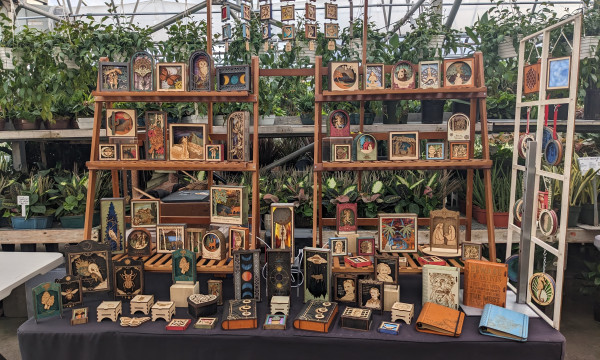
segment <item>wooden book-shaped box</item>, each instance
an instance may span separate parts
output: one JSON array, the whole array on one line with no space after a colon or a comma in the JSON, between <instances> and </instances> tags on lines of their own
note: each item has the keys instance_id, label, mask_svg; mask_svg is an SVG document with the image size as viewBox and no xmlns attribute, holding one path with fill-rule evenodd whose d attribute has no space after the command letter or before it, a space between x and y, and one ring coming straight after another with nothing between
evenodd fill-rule
<instances>
[{"instance_id":1,"label":"wooden book-shaped box","mask_svg":"<svg viewBox=\"0 0 600 360\"><path fill-rule=\"evenodd\" d=\"M486 304L492 304L501 307L506 307L506 294L508 277L508 268L506 264L496 263L483 260L466 260L464 267L464 294L463 301L464 305L483 309Z\"/></svg>"},{"instance_id":2,"label":"wooden book-shaped box","mask_svg":"<svg viewBox=\"0 0 600 360\"><path fill-rule=\"evenodd\" d=\"M223 330L248 329L257 329L257 315L256 300L252 299L243 299L241 300L230 300L226 303L224 308L222 326Z\"/></svg>"},{"instance_id":3,"label":"wooden book-shaped box","mask_svg":"<svg viewBox=\"0 0 600 360\"><path fill-rule=\"evenodd\" d=\"M338 307L337 303L328 301L310 300L307 303L294 321L293 326L297 329L311 331L322 332L327 333L338 311Z\"/></svg>"}]
</instances>

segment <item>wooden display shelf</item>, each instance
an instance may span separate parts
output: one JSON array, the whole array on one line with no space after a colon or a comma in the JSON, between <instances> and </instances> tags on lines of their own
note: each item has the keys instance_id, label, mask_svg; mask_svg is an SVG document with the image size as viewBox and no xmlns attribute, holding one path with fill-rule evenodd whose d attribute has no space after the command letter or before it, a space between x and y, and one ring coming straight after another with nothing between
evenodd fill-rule
<instances>
[{"instance_id":1,"label":"wooden display shelf","mask_svg":"<svg viewBox=\"0 0 600 360\"><path fill-rule=\"evenodd\" d=\"M115 160L117 161L87 161L86 166L91 170L154 170L158 169L165 170L187 170L210 171L256 171L256 165L252 162L228 162L230 161L218 162L195 161L187 160L160 161L148 160L126 161Z\"/></svg>"},{"instance_id":2,"label":"wooden display shelf","mask_svg":"<svg viewBox=\"0 0 600 360\"><path fill-rule=\"evenodd\" d=\"M93 91L92 94L95 98L95 102L210 102L214 103L225 102L257 102L257 96L248 91L233 91L229 92L207 91L190 92L188 91L160 91L142 92L122 91L109 92Z\"/></svg>"},{"instance_id":3,"label":"wooden display shelf","mask_svg":"<svg viewBox=\"0 0 600 360\"><path fill-rule=\"evenodd\" d=\"M201 259L201 255L197 254L197 273L222 274L229 274L233 273L233 263L231 258L220 260ZM155 272L172 273L172 258L171 254L156 253L150 256L138 257L131 257L134 259L141 259L143 262L145 271ZM112 257L113 261L116 261L128 256L125 254L117 254Z\"/></svg>"},{"instance_id":4,"label":"wooden display shelf","mask_svg":"<svg viewBox=\"0 0 600 360\"><path fill-rule=\"evenodd\" d=\"M334 162L314 163L314 171L342 171L347 170L351 171L356 170L387 170L408 169L425 170L462 169L490 169L492 166L492 160L478 159L472 159L468 160L405 160L391 161L389 160L353 162Z\"/></svg>"},{"instance_id":5,"label":"wooden display shelf","mask_svg":"<svg viewBox=\"0 0 600 360\"><path fill-rule=\"evenodd\" d=\"M379 218L356 218L356 222L358 226L372 226L377 227L379 224ZM336 218L322 218L323 226L329 226L334 227L337 225ZM430 222L430 218L426 218L420 217L418 220L418 226L429 226ZM467 221L466 217L460 217L460 225L466 225Z\"/></svg>"},{"instance_id":6,"label":"wooden display shelf","mask_svg":"<svg viewBox=\"0 0 600 360\"><path fill-rule=\"evenodd\" d=\"M322 95L317 93L315 95L315 102L334 102L357 101L375 101L398 100L429 100L444 99L467 98L487 98L487 87L465 87L463 88L448 88L426 89L386 89L368 90L346 91L322 91Z\"/></svg>"}]
</instances>

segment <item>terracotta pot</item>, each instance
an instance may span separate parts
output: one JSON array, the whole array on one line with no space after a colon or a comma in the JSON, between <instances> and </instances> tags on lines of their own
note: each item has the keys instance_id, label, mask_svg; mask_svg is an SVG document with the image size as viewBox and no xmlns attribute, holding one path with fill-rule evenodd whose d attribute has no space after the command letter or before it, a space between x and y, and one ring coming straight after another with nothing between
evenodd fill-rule
<instances>
[{"instance_id":1,"label":"terracotta pot","mask_svg":"<svg viewBox=\"0 0 600 360\"><path fill-rule=\"evenodd\" d=\"M14 119L13 121L13 125L16 131L17 130L39 130L41 125L41 120L37 119L33 122L31 122L25 119Z\"/></svg>"},{"instance_id":2,"label":"terracotta pot","mask_svg":"<svg viewBox=\"0 0 600 360\"><path fill-rule=\"evenodd\" d=\"M63 116L58 116L54 118L54 122L52 123L49 121L44 121L44 125L46 129L54 130L67 129L71 128L71 120L73 120L69 117Z\"/></svg>"},{"instance_id":3,"label":"terracotta pot","mask_svg":"<svg viewBox=\"0 0 600 360\"><path fill-rule=\"evenodd\" d=\"M502 212L500 213L493 213L494 223L494 227L499 228L508 228L508 212ZM472 212L475 220L483 225L487 225L486 210L482 209L475 205L473 205Z\"/></svg>"}]
</instances>

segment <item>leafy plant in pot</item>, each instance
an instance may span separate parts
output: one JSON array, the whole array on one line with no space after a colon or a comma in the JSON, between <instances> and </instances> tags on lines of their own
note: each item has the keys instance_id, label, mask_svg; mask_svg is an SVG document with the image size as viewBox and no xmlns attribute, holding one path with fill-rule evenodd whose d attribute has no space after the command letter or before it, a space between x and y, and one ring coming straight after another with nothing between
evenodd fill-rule
<instances>
[{"instance_id":1,"label":"leafy plant in pot","mask_svg":"<svg viewBox=\"0 0 600 360\"><path fill-rule=\"evenodd\" d=\"M586 194L590 191L589 186L591 185L593 178L597 175L598 171L590 169L583 175L579 167L578 157L575 153L571 167L571 173L569 191L569 206L568 227L575 227L579 221L582 201L586 198Z\"/></svg>"},{"instance_id":2,"label":"leafy plant in pot","mask_svg":"<svg viewBox=\"0 0 600 360\"><path fill-rule=\"evenodd\" d=\"M307 92L300 97L298 101L298 109L300 113L300 118L303 125L314 125L314 94L312 94Z\"/></svg>"},{"instance_id":3,"label":"leafy plant in pot","mask_svg":"<svg viewBox=\"0 0 600 360\"><path fill-rule=\"evenodd\" d=\"M83 228L85 219L87 189L88 181L88 172L82 175L78 175L76 169L72 172L65 171L64 174L58 175L54 177L56 187L59 192L58 202L59 206L56 210L55 217L59 219L64 228Z\"/></svg>"}]
</instances>

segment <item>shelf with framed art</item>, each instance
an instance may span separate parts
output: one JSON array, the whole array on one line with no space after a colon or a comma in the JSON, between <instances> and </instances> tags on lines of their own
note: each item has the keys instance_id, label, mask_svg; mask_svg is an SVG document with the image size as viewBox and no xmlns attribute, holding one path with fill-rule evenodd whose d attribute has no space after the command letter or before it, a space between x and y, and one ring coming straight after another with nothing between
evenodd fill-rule
<instances>
[{"instance_id":1,"label":"shelf with framed art","mask_svg":"<svg viewBox=\"0 0 600 360\"><path fill-rule=\"evenodd\" d=\"M460 224L466 226L466 236L464 241L470 242L471 237L473 177L475 168L482 170L484 177L486 200L486 209L492 209L491 200L491 174L492 160L490 160L488 144L488 132L485 101L487 94L482 71L483 62L482 53L475 53L473 58L473 85L464 87L427 89L420 88L398 89L382 88L378 89L336 90L323 90L323 80L325 76L332 83L331 65L323 68L321 56L316 58L315 71L315 124L314 187L315 191L313 206L313 246L323 245L323 226L337 226L338 218L323 218L322 202L323 190L322 172L335 171L352 171L358 174L357 184L360 192L360 171L383 171L407 169L416 170L439 170L454 169L467 171L466 215L458 220ZM335 129L330 130L336 110L332 112L326 127L328 133L324 135L321 116L323 104L352 101L359 101L361 105L361 118L358 137L364 130L364 101L401 100L427 100L436 99L443 100L456 98L467 99L470 103L469 121L467 126L468 140L463 142L466 146L465 156L461 158L442 156L438 159L421 159L419 154L416 158L397 160L382 160L370 159L366 161L357 160L355 155L345 160L338 159L336 137L332 136ZM385 255L406 259L405 266L400 266L399 273L420 273L421 265L416 262L418 253L422 253L423 247L416 244L413 252L401 252L385 253ZM345 265L343 259L334 257L332 272L368 273L373 271L373 266L355 268ZM447 132L436 129L427 128L419 132L415 141L424 140L447 139ZM492 210L486 210L486 216L488 221L487 229L490 258L495 258L495 243ZM481 159L474 159L475 119L479 119L482 139L483 154ZM379 218L359 218L355 212L356 219L355 226L380 227ZM356 147L356 139L349 135L338 135L338 139L347 139L340 142L341 146ZM392 135L388 132L368 133L372 140L390 140ZM364 61L355 68L357 78L365 74L367 65ZM418 226L429 226L430 218L415 218ZM395 65L379 65L383 74L390 73ZM455 259L448 259L448 265L462 268L461 262ZM457 142L443 141L445 147ZM352 152L357 149L351 148L346 150ZM362 59L366 59L365 50Z\"/></svg>"},{"instance_id":2,"label":"shelf with framed art","mask_svg":"<svg viewBox=\"0 0 600 360\"><path fill-rule=\"evenodd\" d=\"M138 171L162 170L167 171L208 171L208 189L212 188L212 171L224 171L251 172L252 179L251 203L240 207L251 207L251 214L247 216L250 229L259 229L259 215L258 136L258 96L257 96L259 65L257 57L252 57L250 68L252 91L101 91L100 83L97 91L93 92L95 99L95 113L92 137L91 158L87 165L90 172L89 189L94 189L99 171L111 171L114 198L127 197L129 193L127 182L127 172L131 172L131 200L139 200L142 194L138 189ZM103 110L110 111L114 102L124 103L141 102L199 102L207 104L209 117L207 125L177 124L170 124L168 131L163 130L170 150L168 156L164 153L159 160L149 159L139 160L136 154L133 159L124 156L104 157L101 147L115 145L100 142L102 122L111 118L103 116ZM243 141L246 155L240 155L239 161L234 161L231 154L225 162L223 156L226 146L221 144L227 140L227 135L213 131L212 111L213 103L251 103L253 107L252 115L254 124L252 134L246 129L248 142ZM143 260L145 271L171 272L171 253L167 251L157 251L153 244L148 253L129 255ZM200 126L203 139L210 139L211 143L204 141L202 161L192 156L195 146L180 146L179 142L173 142L172 138L189 130L183 128L175 129L175 126ZM232 258L227 254L212 259L208 256L201 257L197 254L197 272L202 273L225 274L233 272ZM211 223L206 207L198 210L193 216L188 213L175 215L157 215L158 223L197 225L206 226ZM92 219L95 194L88 190L84 239L92 239ZM137 153L147 142L147 131L142 132L133 132L130 145ZM209 158L210 146L219 146L215 151L219 156ZM255 241L250 240L245 244L250 248L255 248ZM117 253L113 255L113 259L118 260L126 255ZM243 123L247 125L251 119L244 115ZM132 223L132 216L125 216L126 222ZM259 234L253 233L246 239L252 239ZM107 128L117 128L116 125L107 124ZM251 158L249 152L251 142L253 151ZM124 144L119 144L122 154ZM196 227L188 226L187 231ZM183 137L187 138L189 134L185 133ZM159 207L166 205L160 202ZM209 56L211 46L209 42ZM176 143L178 147L172 146Z\"/></svg>"}]
</instances>

